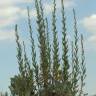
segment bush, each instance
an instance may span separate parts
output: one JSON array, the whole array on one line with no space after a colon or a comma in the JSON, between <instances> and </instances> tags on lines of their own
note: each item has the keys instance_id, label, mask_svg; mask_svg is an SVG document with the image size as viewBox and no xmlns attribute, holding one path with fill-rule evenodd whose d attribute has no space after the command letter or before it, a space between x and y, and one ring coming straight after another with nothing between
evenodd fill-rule
<instances>
[{"instance_id":1,"label":"bush","mask_svg":"<svg viewBox=\"0 0 96 96\"><path fill-rule=\"evenodd\" d=\"M70 48L69 47L69 39L67 38L67 34L66 21L64 9L64 4L63 0L61 0L62 27L62 32L61 30L62 38L62 56L60 56L59 51L60 50L59 45L58 35L56 23L56 4L55 0L53 0L53 3L54 7L52 13L52 26L53 40L51 45L49 30L49 26L47 18L44 17L44 14L41 1L35 0L35 5L37 13L37 22L38 30L37 28L38 36L38 41L39 45L38 47L39 53L37 54L36 52L35 41L33 37L33 32L32 28L31 23L29 8L27 8L28 10L28 22L29 28L30 40L32 52L31 51L32 62L29 62L29 59L26 53L25 43L23 41L23 47L22 44L20 42L20 37L18 34L18 25L15 26L16 37L17 49L17 57L19 68L19 74L11 78L10 90L12 94L12 95L17 96L84 96L85 93L84 93L83 89L85 85L85 82L84 82L86 75L85 58L84 53L83 40L83 36L81 33L81 38L79 38L78 34L76 18L75 14L75 10L73 8L74 22L74 40L73 38L71 49ZM40 57L40 61L37 61L37 55L40 54L39 59ZM81 46L79 49L79 41L81 41ZM70 51L71 50L71 59L69 56ZM79 52L81 52L81 56L80 57Z\"/></svg>"}]
</instances>

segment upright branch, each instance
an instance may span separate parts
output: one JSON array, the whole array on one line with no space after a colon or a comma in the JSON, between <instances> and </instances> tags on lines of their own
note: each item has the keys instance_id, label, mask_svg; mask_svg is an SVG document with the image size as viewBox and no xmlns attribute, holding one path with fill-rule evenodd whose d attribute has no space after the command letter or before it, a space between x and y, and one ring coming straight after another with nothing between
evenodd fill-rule
<instances>
[{"instance_id":1,"label":"upright branch","mask_svg":"<svg viewBox=\"0 0 96 96\"><path fill-rule=\"evenodd\" d=\"M30 72L28 72L30 68L30 67L27 56L25 49L25 45L23 40L23 42L24 54L23 58L24 57L23 61L24 67L24 75L25 79L27 75L28 77L28 73Z\"/></svg>"},{"instance_id":2,"label":"upright branch","mask_svg":"<svg viewBox=\"0 0 96 96\"><path fill-rule=\"evenodd\" d=\"M59 55L59 51L58 53L59 49L58 47L59 45L57 36L56 23L56 1L54 0L53 5L54 3L54 9L52 13L52 26L53 30L52 28L53 34L53 78L56 80L58 80L58 72L60 64Z\"/></svg>"},{"instance_id":3,"label":"upright branch","mask_svg":"<svg viewBox=\"0 0 96 96\"><path fill-rule=\"evenodd\" d=\"M63 81L65 81L65 84L67 80L68 82L69 74L69 66L68 53L68 42L66 30L66 21L64 9L64 4L63 0L61 0L62 8L62 43L63 51L62 49L63 53L62 55L63 65Z\"/></svg>"},{"instance_id":4,"label":"upright branch","mask_svg":"<svg viewBox=\"0 0 96 96\"><path fill-rule=\"evenodd\" d=\"M23 68L24 70L23 61L22 50L22 46L21 46L19 37L18 32L18 27L19 26L15 25L15 33L16 37L17 49L17 58L19 66L19 70L22 75L23 75Z\"/></svg>"},{"instance_id":5,"label":"upright branch","mask_svg":"<svg viewBox=\"0 0 96 96\"><path fill-rule=\"evenodd\" d=\"M71 82L69 82L69 66L68 53L68 42L66 28L66 21L65 14L64 10L65 12L64 8L64 4L63 0L61 0L62 9L61 14L62 12L62 54L63 68L63 72L62 73L64 74L62 74L64 86L66 86L64 90L66 93L67 94L71 93L69 92L70 90L70 86Z\"/></svg>"},{"instance_id":6,"label":"upright branch","mask_svg":"<svg viewBox=\"0 0 96 96\"><path fill-rule=\"evenodd\" d=\"M80 65L81 71L80 77L81 81L81 87L80 85L81 89L80 87L80 92L79 96L84 96L83 87L84 89L85 84L84 79L85 81L86 75L86 69L85 56L84 48L83 41L84 43L83 36L82 34L81 36L81 67Z\"/></svg>"},{"instance_id":7,"label":"upright branch","mask_svg":"<svg viewBox=\"0 0 96 96\"><path fill-rule=\"evenodd\" d=\"M73 55L74 60L73 69L74 67L73 80L73 93L74 95L73 96L77 94L78 92L78 84L80 71L79 61L78 52L78 48L79 50L78 45L78 35L77 24L75 11L73 8L74 21L74 34L75 32L74 39L75 37L74 44L74 51L73 49L74 53L73 51L74 57Z\"/></svg>"},{"instance_id":8,"label":"upright branch","mask_svg":"<svg viewBox=\"0 0 96 96\"><path fill-rule=\"evenodd\" d=\"M25 45L24 41L23 41L24 55L24 70L25 76L22 78L25 79L25 83L24 86L25 84L24 88L25 86L25 91L23 92L27 95L24 96L29 95L34 95L35 94L34 91L35 90L34 83L33 72L33 68L30 67L30 63L27 56L26 52L25 48L26 50Z\"/></svg>"},{"instance_id":9,"label":"upright branch","mask_svg":"<svg viewBox=\"0 0 96 96\"><path fill-rule=\"evenodd\" d=\"M39 73L38 66L36 60L36 54L34 41L32 28L31 25L31 20L30 15L29 8L27 8L28 14L28 19L29 31L30 37L31 47L31 51L32 61L32 65L34 68L33 67L35 76L36 84L38 87L38 91L39 89Z\"/></svg>"},{"instance_id":10,"label":"upright branch","mask_svg":"<svg viewBox=\"0 0 96 96\"><path fill-rule=\"evenodd\" d=\"M47 46L46 41L45 30L44 21L43 14L42 16L43 13L41 7L42 5L39 1L39 4L37 0L35 2L37 13L37 17L38 31L38 36L39 34L38 38L40 51L40 60L41 74L43 81L42 85L43 84L44 84L43 87L45 90L45 92L46 96L47 96L47 92L48 80L48 73L49 75L48 70L49 70L48 67L47 51ZM42 12L42 14L40 13Z\"/></svg>"},{"instance_id":11,"label":"upright branch","mask_svg":"<svg viewBox=\"0 0 96 96\"><path fill-rule=\"evenodd\" d=\"M51 65L52 67L51 62L52 64L51 57L51 46L50 42L49 33L48 22L47 18L45 19L46 23L46 27L45 25L46 29L46 37L47 49L47 56L49 68L48 67L49 71L49 75L51 75L50 71L51 73Z\"/></svg>"},{"instance_id":12,"label":"upright branch","mask_svg":"<svg viewBox=\"0 0 96 96\"><path fill-rule=\"evenodd\" d=\"M75 76L74 78L75 73L74 60L74 49L73 40L71 43L71 61L72 67L71 65L72 70L71 77L71 90L72 96L74 96L75 92L74 89L75 85L74 87L74 82Z\"/></svg>"}]
</instances>

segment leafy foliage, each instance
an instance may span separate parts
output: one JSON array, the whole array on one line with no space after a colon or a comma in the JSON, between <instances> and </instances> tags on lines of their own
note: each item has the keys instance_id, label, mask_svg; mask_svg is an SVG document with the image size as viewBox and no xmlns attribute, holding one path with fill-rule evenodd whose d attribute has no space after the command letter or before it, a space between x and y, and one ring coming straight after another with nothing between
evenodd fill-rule
<instances>
[{"instance_id":1,"label":"leafy foliage","mask_svg":"<svg viewBox=\"0 0 96 96\"><path fill-rule=\"evenodd\" d=\"M31 47L31 60L29 60L28 55L27 57L26 46L23 40L23 45L20 41L20 38L18 34L18 27L16 24L15 29L16 34L17 52L17 57L19 68L19 73L12 78L11 79L10 90L12 94L12 96L84 96L84 94L85 94L83 90L85 83L84 81L86 76L86 72L85 59L83 41L83 35L81 35L81 38L78 38L79 33L77 29L77 24L75 11L73 8L74 20L74 39L72 42L72 49L69 48L69 41L67 37L66 19L65 14L64 6L64 2L65 1L61 0L62 26L61 30L62 38L62 57L60 60L59 48L59 44L58 33L56 23L57 25L56 18L56 2L57 1L53 0L53 5L52 18L52 22L51 24L52 28L51 32L53 33L53 38L52 36L53 41L51 42L50 40L49 23L47 18L45 17L43 7L41 0L35 0L35 5L37 13L37 20L36 18L38 36L38 40L39 46L38 44L38 49L36 50L35 43L35 39L33 38L33 34L34 32L32 28L30 14L29 8L27 8L28 14L28 25ZM81 42L81 50L79 47L79 39ZM70 50L72 50L71 52L72 58L69 57ZM39 59L40 57L40 62L37 57L38 54L40 54ZM81 52L81 56L79 56L79 52ZM37 53L36 51L39 50L39 52L37 55ZM31 61L32 59L32 62L29 61Z\"/></svg>"}]
</instances>

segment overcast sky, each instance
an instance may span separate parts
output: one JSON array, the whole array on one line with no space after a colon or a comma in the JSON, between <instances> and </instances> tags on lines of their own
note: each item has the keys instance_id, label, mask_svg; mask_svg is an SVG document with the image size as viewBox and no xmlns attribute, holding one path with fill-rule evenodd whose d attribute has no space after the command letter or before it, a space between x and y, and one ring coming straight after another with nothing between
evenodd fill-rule
<instances>
[{"instance_id":1,"label":"overcast sky","mask_svg":"<svg viewBox=\"0 0 96 96\"><path fill-rule=\"evenodd\" d=\"M20 25L22 31L24 31L25 25L23 24L27 22L27 14L26 7L29 6L30 6L31 10L31 18L34 20L36 16L36 12L34 6L34 1L30 0L3 0L1 1L0 2L0 91L4 91L8 90L8 86L10 83L10 77L14 76L18 71L18 67L16 59L16 48L14 32L14 26L16 23ZM65 0L65 7L67 18L68 23L70 26L68 27L70 32L72 25L71 27L70 22L72 22L72 9L75 8L77 14L78 28L79 31L84 34L85 40L85 47L87 71L86 85L86 89L89 94L93 94L96 93L96 78L95 74L96 70L96 0ZM49 16L52 10L52 3L49 2L50 0L46 0L49 1L43 0L45 11L46 16ZM57 2L58 14L60 11L59 12L60 5L60 0L57 0ZM57 25L59 26L59 22ZM24 32L22 33L26 34ZM58 17L59 19L59 14Z\"/></svg>"}]
</instances>

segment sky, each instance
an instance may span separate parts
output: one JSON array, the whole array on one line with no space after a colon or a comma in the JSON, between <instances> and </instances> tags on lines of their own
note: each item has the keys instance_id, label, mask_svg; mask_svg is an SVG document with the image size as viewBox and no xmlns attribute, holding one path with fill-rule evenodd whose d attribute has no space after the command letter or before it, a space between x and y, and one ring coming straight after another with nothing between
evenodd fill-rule
<instances>
[{"instance_id":1,"label":"sky","mask_svg":"<svg viewBox=\"0 0 96 96\"><path fill-rule=\"evenodd\" d=\"M4 91L8 90L8 86L10 85L10 77L11 77L18 73L18 66L16 56L16 45L15 41L14 28L15 24L18 24L20 29L19 30L24 36L21 37L23 38L26 34L25 32L27 31L26 27L27 19L27 12L26 7L28 7L29 6L31 10L31 17L33 21L36 19L36 12L34 6L34 1L32 0L3 0L1 1L0 2L0 91ZM70 32L72 26L71 23L73 19L72 9L75 8L76 12L77 19L78 23L78 28L79 32L83 33L84 37L85 50L86 64L87 69L86 88L86 92L88 92L89 96L93 94L96 94L96 78L95 74L96 70L96 0L64 0L65 5L65 9L67 21L69 26L69 34L71 34L71 30ZM52 2L50 3L49 1L51 0L43 0L43 2L45 14L47 17L51 15L50 14L52 10ZM58 8L57 14L57 18L60 18L59 14L58 14L60 11L60 0L57 0L57 10ZM24 38L26 39L26 43L28 43L28 38ZM59 26L59 22L58 21L57 26ZM34 30L36 29L34 28L33 28ZM34 22L33 25L34 27Z\"/></svg>"}]
</instances>

